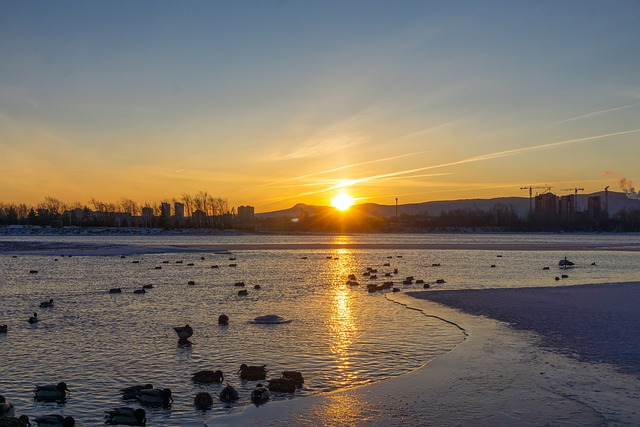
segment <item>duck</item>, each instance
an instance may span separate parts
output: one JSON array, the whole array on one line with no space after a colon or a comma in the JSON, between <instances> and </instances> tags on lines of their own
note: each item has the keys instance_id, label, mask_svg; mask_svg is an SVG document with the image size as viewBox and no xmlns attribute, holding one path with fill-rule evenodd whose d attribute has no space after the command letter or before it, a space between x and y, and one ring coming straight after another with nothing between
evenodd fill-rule
<instances>
[{"instance_id":1,"label":"duck","mask_svg":"<svg viewBox=\"0 0 640 427\"><path fill-rule=\"evenodd\" d=\"M224 381L223 373L219 370L214 371L210 370L203 370L192 374L192 381L199 383L219 383Z\"/></svg>"},{"instance_id":2,"label":"duck","mask_svg":"<svg viewBox=\"0 0 640 427\"><path fill-rule=\"evenodd\" d=\"M269 380L268 385L269 390L279 392L294 393L296 388L295 380L288 378L281 378Z\"/></svg>"},{"instance_id":3,"label":"duck","mask_svg":"<svg viewBox=\"0 0 640 427\"><path fill-rule=\"evenodd\" d=\"M12 416L8 417L4 417L0 416L0 426L13 427L30 427L31 425L28 415L22 415L18 417Z\"/></svg>"},{"instance_id":4,"label":"duck","mask_svg":"<svg viewBox=\"0 0 640 427\"><path fill-rule=\"evenodd\" d=\"M167 388L161 389L144 389L140 390L140 393L138 398L140 403L144 405L153 406L162 406L166 407L170 405L173 401L171 390Z\"/></svg>"},{"instance_id":5,"label":"duck","mask_svg":"<svg viewBox=\"0 0 640 427\"><path fill-rule=\"evenodd\" d=\"M178 336L181 341L185 341L193 335L193 328L187 324L183 327L174 327L174 329Z\"/></svg>"},{"instance_id":6,"label":"duck","mask_svg":"<svg viewBox=\"0 0 640 427\"><path fill-rule=\"evenodd\" d=\"M123 395L122 398L124 400L138 399L140 394L141 390L148 390L153 389L153 384L146 384L144 385L137 385L124 388L120 390Z\"/></svg>"},{"instance_id":7,"label":"duck","mask_svg":"<svg viewBox=\"0 0 640 427\"><path fill-rule=\"evenodd\" d=\"M143 287L142 289L138 289L133 291L134 294L145 294L146 292L146 291Z\"/></svg>"},{"instance_id":8,"label":"duck","mask_svg":"<svg viewBox=\"0 0 640 427\"><path fill-rule=\"evenodd\" d=\"M207 392L198 392L194 399L194 406L199 409L205 410L206 409L210 409L213 404L213 399L211 395Z\"/></svg>"},{"instance_id":9,"label":"duck","mask_svg":"<svg viewBox=\"0 0 640 427\"><path fill-rule=\"evenodd\" d=\"M270 314L266 315L260 316L254 318L250 323L257 324L280 324L291 323L291 320L289 320L274 314Z\"/></svg>"},{"instance_id":10,"label":"duck","mask_svg":"<svg viewBox=\"0 0 640 427\"><path fill-rule=\"evenodd\" d=\"M255 389L251 393L251 399L253 403L257 405L265 402L270 399L270 394L269 389L262 384L258 383Z\"/></svg>"},{"instance_id":11,"label":"duck","mask_svg":"<svg viewBox=\"0 0 640 427\"><path fill-rule=\"evenodd\" d=\"M111 288L109 291L109 293L113 294L118 293L122 293L122 289L120 288Z\"/></svg>"},{"instance_id":12,"label":"duck","mask_svg":"<svg viewBox=\"0 0 640 427\"><path fill-rule=\"evenodd\" d=\"M49 415L41 416L34 419L38 426L55 427L75 427L75 419L70 416L64 417L58 414L53 414Z\"/></svg>"},{"instance_id":13,"label":"duck","mask_svg":"<svg viewBox=\"0 0 640 427\"><path fill-rule=\"evenodd\" d=\"M37 316L37 312L36 314L34 311L33 316L31 316L28 320L28 322L31 324L37 323L39 320Z\"/></svg>"},{"instance_id":14,"label":"duck","mask_svg":"<svg viewBox=\"0 0 640 427\"><path fill-rule=\"evenodd\" d=\"M106 412L105 418L106 418L105 424L114 425L146 426L146 411L140 408L136 409L128 407L123 407L119 408L115 408Z\"/></svg>"},{"instance_id":15,"label":"duck","mask_svg":"<svg viewBox=\"0 0 640 427\"><path fill-rule=\"evenodd\" d=\"M221 314L218 319L219 326L220 325L228 325L229 321L229 317L225 314Z\"/></svg>"},{"instance_id":16,"label":"duck","mask_svg":"<svg viewBox=\"0 0 640 427\"><path fill-rule=\"evenodd\" d=\"M35 399L41 401L61 401L66 399L66 396L69 391L65 382L60 382L57 384L53 384L37 386L34 391L35 393Z\"/></svg>"},{"instance_id":17,"label":"duck","mask_svg":"<svg viewBox=\"0 0 640 427\"><path fill-rule=\"evenodd\" d=\"M5 323L4 325L0 325L0 333L7 333L8 329L8 327Z\"/></svg>"},{"instance_id":18,"label":"duck","mask_svg":"<svg viewBox=\"0 0 640 427\"><path fill-rule=\"evenodd\" d=\"M15 406L11 401L7 401L5 397L2 395L0 395L0 418L5 418L14 417L15 413Z\"/></svg>"},{"instance_id":19,"label":"duck","mask_svg":"<svg viewBox=\"0 0 640 427\"><path fill-rule=\"evenodd\" d=\"M221 401L226 402L231 402L235 401L239 399L239 395L237 390L234 387L227 383L227 384L221 391L219 397Z\"/></svg>"},{"instance_id":20,"label":"duck","mask_svg":"<svg viewBox=\"0 0 640 427\"><path fill-rule=\"evenodd\" d=\"M40 307L43 308L49 308L54 306L54 301L52 298L47 301L44 301L40 303Z\"/></svg>"},{"instance_id":21,"label":"duck","mask_svg":"<svg viewBox=\"0 0 640 427\"><path fill-rule=\"evenodd\" d=\"M297 387L301 387L304 382L304 378L301 372L297 371L286 371L282 372L282 378L287 378L293 380L295 384Z\"/></svg>"},{"instance_id":22,"label":"duck","mask_svg":"<svg viewBox=\"0 0 640 427\"><path fill-rule=\"evenodd\" d=\"M245 364L241 364L240 368L238 372L241 378L241 379L252 380L265 380L267 372L266 365L254 366L249 366Z\"/></svg>"}]
</instances>

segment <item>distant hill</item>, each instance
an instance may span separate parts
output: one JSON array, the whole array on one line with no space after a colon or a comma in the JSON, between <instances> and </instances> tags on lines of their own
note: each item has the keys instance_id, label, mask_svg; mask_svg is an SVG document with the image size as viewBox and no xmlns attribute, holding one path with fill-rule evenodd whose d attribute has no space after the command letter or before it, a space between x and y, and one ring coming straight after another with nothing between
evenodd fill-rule
<instances>
[{"instance_id":1,"label":"distant hill","mask_svg":"<svg viewBox=\"0 0 640 427\"><path fill-rule=\"evenodd\" d=\"M404 214L413 215L429 213L431 215L437 215L441 212L462 209L477 209L485 211L489 210L496 205L511 205L518 215L525 215L529 210L529 197L503 197L490 199L468 199L448 201L436 201L398 205L398 215ZM288 209L256 214L256 218L294 218L303 215L318 215L334 208L323 206L317 206L300 203ZM625 208L630 209L640 209L640 200L628 198L625 193L609 191L608 196L610 214L615 214ZM369 203L355 205L351 208L366 215L385 218L395 216L397 206ZM602 191L590 194L578 194L578 211L587 210L587 201L589 196L600 196L604 206L605 200L605 192Z\"/></svg>"}]
</instances>

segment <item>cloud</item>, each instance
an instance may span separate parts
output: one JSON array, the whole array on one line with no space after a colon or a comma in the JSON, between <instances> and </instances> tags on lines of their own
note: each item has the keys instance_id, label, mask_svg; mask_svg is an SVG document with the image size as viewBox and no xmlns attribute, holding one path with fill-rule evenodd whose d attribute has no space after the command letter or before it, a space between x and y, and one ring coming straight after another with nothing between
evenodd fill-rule
<instances>
[{"instance_id":1,"label":"cloud","mask_svg":"<svg viewBox=\"0 0 640 427\"><path fill-rule=\"evenodd\" d=\"M574 117L566 119L554 123L551 125L555 125L574 121L587 119L596 116L608 113L622 110L632 108L639 107L640 103L636 103L613 108L596 111L584 114Z\"/></svg>"},{"instance_id":2,"label":"cloud","mask_svg":"<svg viewBox=\"0 0 640 427\"><path fill-rule=\"evenodd\" d=\"M382 174L346 181L312 193L305 194L303 196L320 193L346 187L361 183L380 179L409 174L413 174L427 170L460 165L512 156L530 152L540 151L563 146L612 137L640 132L640 128L630 130L599 135L577 138L539 145L508 150L475 156L460 160L441 164Z\"/></svg>"},{"instance_id":3,"label":"cloud","mask_svg":"<svg viewBox=\"0 0 640 427\"><path fill-rule=\"evenodd\" d=\"M325 154L334 153L339 150L344 150L366 142L368 138L364 136L353 133L335 135L322 135L309 138L291 151L285 154L279 154L277 157L278 160L287 160L300 159L312 157L317 157Z\"/></svg>"}]
</instances>

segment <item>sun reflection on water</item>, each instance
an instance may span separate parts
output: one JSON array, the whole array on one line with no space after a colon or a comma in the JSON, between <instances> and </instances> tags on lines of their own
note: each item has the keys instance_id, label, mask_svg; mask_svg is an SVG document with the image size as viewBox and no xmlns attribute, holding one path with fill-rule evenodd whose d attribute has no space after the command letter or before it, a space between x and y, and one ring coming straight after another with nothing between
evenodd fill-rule
<instances>
[{"instance_id":1,"label":"sun reflection on water","mask_svg":"<svg viewBox=\"0 0 640 427\"><path fill-rule=\"evenodd\" d=\"M331 277L331 294L332 300L330 324L329 323L331 341L330 346L330 351L338 356L338 375L342 384L347 386L357 373L350 370L351 360L351 346L357 338L358 330L356 317L350 290L346 283L347 276L355 271L355 258L350 249L336 249L334 253L334 260Z\"/></svg>"}]
</instances>

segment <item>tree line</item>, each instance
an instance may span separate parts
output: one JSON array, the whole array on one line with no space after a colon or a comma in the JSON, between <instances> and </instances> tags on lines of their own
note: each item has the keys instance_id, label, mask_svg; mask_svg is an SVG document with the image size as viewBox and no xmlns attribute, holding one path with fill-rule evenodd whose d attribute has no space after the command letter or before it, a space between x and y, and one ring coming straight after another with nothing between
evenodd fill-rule
<instances>
[{"instance_id":1,"label":"tree line","mask_svg":"<svg viewBox=\"0 0 640 427\"><path fill-rule=\"evenodd\" d=\"M176 203L182 203L184 207L184 216L191 217L198 211L202 212L199 222L206 221L208 224L197 224L211 226L220 225L223 221L216 221L216 217L222 217L234 214L234 209L229 207L228 201L224 198L212 195L205 191L200 191L194 194L184 192L180 198L175 197L155 202L146 202L140 203L132 199L123 197L119 201L111 202L100 200L92 197L85 205L79 202L67 203L55 197L46 196L43 201L32 206L21 203L6 203L0 202L0 225L50 225L55 222L64 225L113 225L113 218L118 218L118 214L126 214L136 217L142 216L142 208L151 208L155 217L162 217L162 203L169 203L173 210ZM152 225L165 226L179 224L169 224L161 219L156 219ZM180 226L190 226L187 221ZM78 211L83 212L78 219ZM102 215L96 217L96 212Z\"/></svg>"},{"instance_id":2,"label":"tree line","mask_svg":"<svg viewBox=\"0 0 640 427\"><path fill-rule=\"evenodd\" d=\"M605 212L595 218L584 212L578 212L570 218L546 218L526 215L522 216L510 205L498 204L489 209L454 209L432 214L428 212L413 215L403 214L398 217L381 218L359 214L356 209L347 216L329 208L316 215L302 215L294 220L290 218L257 218L250 224L241 224L235 221L234 208L229 209L226 199L213 196L204 191L193 194L185 193L179 198L173 198L151 203L139 203L131 199L123 198L116 202L105 202L92 198L84 205L77 203L67 204L53 197L45 197L43 201L35 206L20 204L0 203L0 225L37 225L124 226L140 225L121 221L117 214L129 214L134 217L141 217L142 208L152 208L154 215L152 222L141 225L166 228L239 228L269 232L384 232L473 231L581 231L640 232L640 209L624 209L612 215ZM179 222L176 218L168 219L162 215L161 203L170 203L173 207L176 202L184 203L185 219ZM104 214L96 217L95 212ZM199 211L203 214L195 215Z\"/></svg>"}]
</instances>

